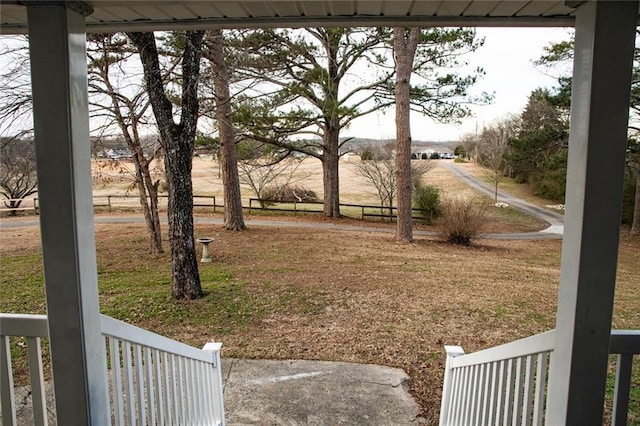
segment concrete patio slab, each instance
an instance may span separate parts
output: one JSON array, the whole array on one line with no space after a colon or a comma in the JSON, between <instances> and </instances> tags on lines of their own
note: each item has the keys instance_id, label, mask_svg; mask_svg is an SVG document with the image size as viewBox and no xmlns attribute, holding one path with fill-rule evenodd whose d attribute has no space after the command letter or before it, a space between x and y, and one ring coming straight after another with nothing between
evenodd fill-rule
<instances>
[{"instance_id":1,"label":"concrete patio slab","mask_svg":"<svg viewBox=\"0 0 640 426\"><path fill-rule=\"evenodd\" d=\"M262 425L266 426L297 425L414 425L422 424L418 416L421 409L409 393L407 383L408 377L404 370L376 365L316 361L285 360L287 361L223 359L225 408L228 425Z\"/></svg>"}]
</instances>

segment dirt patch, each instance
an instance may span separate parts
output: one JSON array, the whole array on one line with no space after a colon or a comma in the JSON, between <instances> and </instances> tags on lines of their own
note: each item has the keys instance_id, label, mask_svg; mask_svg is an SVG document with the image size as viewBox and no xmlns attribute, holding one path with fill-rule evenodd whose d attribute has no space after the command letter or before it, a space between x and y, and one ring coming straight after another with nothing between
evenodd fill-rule
<instances>
[{"instance_id":1,"label":"dirt patch","mask_svg":"<svg viewBox=\"0 0 640 426\"><path fill-rule=\"evenodd\" d=\"M39 226L30 226L13 229L0 229L0 257L26 255L36 253L41 251L40 230ZM26 219L18 217L10 219L1 219L5 222L24 220Z\"/></svg>"}]
</instances>

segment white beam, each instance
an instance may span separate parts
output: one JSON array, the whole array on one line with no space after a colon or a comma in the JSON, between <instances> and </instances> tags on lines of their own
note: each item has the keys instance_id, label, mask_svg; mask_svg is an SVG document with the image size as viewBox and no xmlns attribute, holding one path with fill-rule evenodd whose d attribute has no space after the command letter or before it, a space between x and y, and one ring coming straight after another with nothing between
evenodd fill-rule
<instances>
[{"instance_id":1,"label":"white beam","mask_svg":"<svg viewBox=\"0 0 640 426\"><path fill-rule=\"evenodd\" d=\"M29 40L31 64L40 212L40 218L52 364L54 377L57 423L63 425L101 425L109 423L105 346L100 330L92 198L88 117L85 17L62 2L28 3Z\"/></svg>"},{"instance_id":2,"label":"white beam","mask_svg":"<svg viewBox=\"0 0 640 426\"><path fill-rule=\"evenodd\" d=\"M603 406L616 275L629 104L632 64L638 1L589 1L578 7L576 16L575 49L565 219L556 329L555 349L551 359L547 424L582 425L602 425Z\"/></svg>"}]
</instances>

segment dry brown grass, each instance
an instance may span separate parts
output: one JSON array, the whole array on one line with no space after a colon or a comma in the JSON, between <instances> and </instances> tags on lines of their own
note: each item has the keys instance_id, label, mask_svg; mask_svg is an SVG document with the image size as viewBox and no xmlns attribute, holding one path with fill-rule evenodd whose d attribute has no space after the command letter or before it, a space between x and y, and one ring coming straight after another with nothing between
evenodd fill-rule
<instances>
[{"instance_id":1,"label":"dry brown grass","mask_svg":"<svg viewBox=\"0 0 640 426\"><path fill-rule=\"evenodd\" d=\"M122 224L118 225L97 225L98 261L102 307L111 313L130 291L132 307L118 314L140 325L197 346L208 340L218 340L224 343L223 356L229 357L283 359L314 359L382 364L405 369L409 373L411 391L421 405L425 417L432 423L437 422L444 364L443 344L462 345L466 351L474 351L543 331L554 327L561 244L559 240L533 241L483 241L472 247L453 246L427 238L418 238L414 244L397 244L389 234L286 228L263 228L254 226L243 232L224 232L216 225L197 225L196 234L215 236L213 264L201 264L201 273L207 277L223 272L229 276L223 287L230 296L227 314L230 322L239 310L251 307L251 312L243 313L243 321L227 327L224 319L210 311L211 301L175 302L161 298L153 300L169 312L179 308L182 318L174 317L166 313L152 315L140 309L148 303L139 281L129 280L126 273L145 267L157 273L167 270L168 256L150 256L145 253L146 243L143 225ZM614 322L616 327L640 328L640 277L636 261L640 256L640 239L622 239ZM1 258L22 257L39 253L38 229L33 228L2 229ZM107 287L103 278L111 272L120 274L124 288ZM170 295L169 274L152 285ZM218 287L204 283L210 296Z\"/></svg>"},{"instance_id":2,"label":"dry brown grass","mask_svg":"<svg viewBox=\"0 0 640 426\"><path fill-rule=\"evenodd\" d=\"M444 359L442 344L459 344L470 350L487 347L551 328L555 308L551 302L556 292L559 242L543 242L540 251L547 254L543 265L532 263L526 243L519 242L486 244L478 247L463 249L428 240L419 240L413 245L396 244L388 237L372 234L345 235L332 232L313 233L297 231L280 236L276 230L258 230L264 236L272 235L273 243L250 251L244 259L238 259L234 247L250 235L229 235L229 246L221 248L221 260L235 264L233 275L255 284L256 298L268 297L291 288L304 288L305 293L317 294L318 305L312 314L274 311L244 333L225 339L226 352L232 356L337 360L382 364L403 368L411 376L411 389L422 405L425 417L434 421L438 410ZM269 259L264 265L252 259ZM492 265L500 258L502 264L499 268Z\"/></svg>"},{"instance_id":3,"label":"dry brown grass","mask_svg":"<svg viewBox=\"0 0 640 426\"><path fill-rule=\"evenodd\" d=\"M358 157L351 157L347 160L343 159L339 162L340 192L341 202L378 205L379 200L373 186L369 185L357 171ZM195 157L193 161L192 177L195 194L222 196L222 181L218 173L218 165L214 160ZM445 168L441 166L444 162L448 162L452 160L430 160L431 169L423 178L423 183L437 187L446 194L474 194L471 190ZM321 163L318 159L308 158L303 161L296 172L295 179L302 179L296 183L315 192L322 198L323 191ZM131 185L131 176L121 174L116 170L105 170L101 172L105 179L94 181L94 194L99 195L118 193L124 193ZM242 197L247 200L254 195L243 186L242 191ZM413 160L418 164L426 164L425 160ZM98 162L93 162L94 170ZM162 179L160 174L155 178ZM125 162L125 166L132 168Z\"/></svg>"},{"instance_id":4,"label":"dry brown grass","mask_svg":"<svg viewBox=\"0 0 640 426\"><path fill-rule=\"evenodd\" d=\"M223 232L217 225L196 225L196 236L215 236L213 263L200 265L207 299L188 303L170 301L168 254L153 256L146 254L145 228L139 224L96 225L101 306L107 313L197 346L208 340L222 340L224 357L333 360L381 364L402 368L410 374L410 387L428 421L436 424L444 364L443 344L462 345L466 351L474 351L540 332L554 327L561 244L559 240L529 241L503 241L481 240L472 247L452 246L431 238L417 237L414 244L396 244L390 234L251 226L244 232ZM31 298L17 297L15 303L33 313L45 310L39 269L40 240L37 227L0 229L0 261L12 266L1 271L0 311L7 310L15 276L33 271L35 286ZM640 256L640 239L622 238L613 325L618 328L640 328L640 274L637 267ZM546 227L541 222L505 209L489 209L485 232L526 232ZM355 172L353 162L343 161L340 168L342 202L375 203L376 199ZM441 188L445 195L475 194L438 163L425 177L423 183ZM214 162L199 159L194 162L194 185L197 192L216 195L221 189ZM303 186L321 193L322 186L317 162L307 159L299 172L313 175ZM276 220L327 221L317 216L271 219ZM364 222L344 219L335 222L362 226ZM368 223L371 227L394 227L388 224ZM477 166L461 164L479 174ZM417 224L416 229L435 229ZM97 192L114 191L111 186ZM210 212L202 211L198 215L211 216ZM25 220L15 217L4 221Z\"/></svg>"}]
</instances>

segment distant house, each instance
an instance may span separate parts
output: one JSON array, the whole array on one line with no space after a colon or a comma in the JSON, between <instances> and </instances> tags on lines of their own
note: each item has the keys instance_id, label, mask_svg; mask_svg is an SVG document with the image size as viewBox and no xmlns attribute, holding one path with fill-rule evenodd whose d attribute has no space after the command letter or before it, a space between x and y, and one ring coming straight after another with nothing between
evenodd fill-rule
<instances>
[{"instance_id":1,"label":"distant house","mask_svg":"<svg viewBox=\"0 0 640 426\"><path fill-rule=\"evenodd\" d=\"M103 158L108 158L114 160L122 160L131 159L132 155L130 151L126 148L111 148L104 151L103 150L104 154Z\"/></svg>"},{"instance_id":2,"label":"distant house","mask_svg":"<svg viewBox=\"0 0 640 426\"><path fill-rule=\"evenodd\" d=\"M412 158L421 159L427 159L431 158L431 155L436 151L430 148L426 148L428 149L421 149L413 150L412 153ZM415 158L414 156L415 153Z\"/></svg>"}]
</instances>

